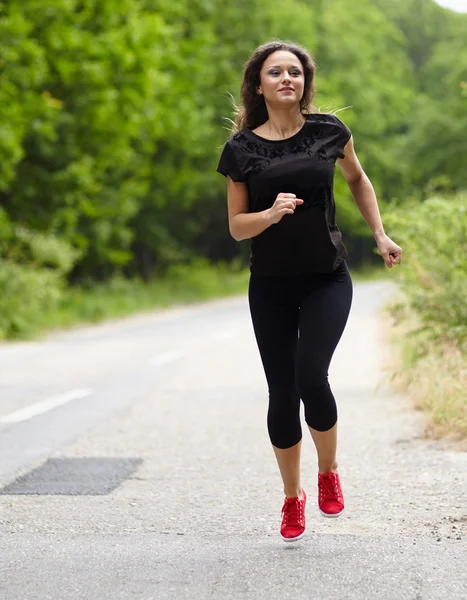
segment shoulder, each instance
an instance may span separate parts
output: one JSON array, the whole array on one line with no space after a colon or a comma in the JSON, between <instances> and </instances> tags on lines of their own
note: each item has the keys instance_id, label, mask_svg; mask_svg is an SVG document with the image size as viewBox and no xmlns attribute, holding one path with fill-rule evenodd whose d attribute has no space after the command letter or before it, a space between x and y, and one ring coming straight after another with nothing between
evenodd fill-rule
<instances>
[{"instance_id":1,"label":"shoulder","mask_svg":"<svg viewBox=\"0 0 467 600\"><path fill-rule=\"evenodd\" d=\"M336 159L345 157L344 148L352 137L352 133L350 129L342 120L332 113L314 113L308 116L310 121L313 124L310 130L310 134L318 139L325 140L328 145L328 150Z\"/></svg>"},{"instance_id":2,"label":"shoulder","mask_svg":"<svg viewBox=\"0 0 467 600\"><path fill-rule=\"evenodd\" d=\"M242 131L240 131L231 136L225 143L221 153L217 169L217 171L226 176L228 175L236 182L240 182L245 180L244 177L245 155L248 151L247 145L248 139Z\"/></svg>"},{"instance_id":3,"label":"shoulder","mask_svg":"<svg viewBox=\"0 0 467 600\"><path fill-rule=\"evenodd\" d=\"M333 113L312 113L308 115L308 120L312 122L316 122L321 123L324 125L329 125L334 127L338 129L349 129L347 125Z\"/></svg>"},{"instance_id":4,"label":"shoulder","mask_svg":"<svg viewBox=\"0 0 467 600\"><path fill-rule=\"evenodd\" d=\"M316 113L311 116L311 120L317 122L321 125L319 133L319 137L328 137L332 140L332 144L336 146L337 150L337 154L340 159L343 155L343 148L352 137L352 133L350 129L342 120L332 113Z\"/></svg>"},{"instance_id":5,"label":"shoulder","mask_svg":"<svg viewBox=\"0 0 467 600\"><path fill-rule=\"evenodd\" d=\"M224 143L222 150L222 155L232 157L236 157L241 150L242 144L244 144L246 140L246 137L243 132L240 131L230 136Z\"/></svg>"},{"instance_id":6,"label":"shoulder","mask_svg":"<svg viewBox=\"0 0 467 600\"><path fill-rule=\"evenodd\" d=\"M248 155L254 153L258 150L259 145L257 141L253 139L243 130L237 132L230 137L225 144L225 147L236 156L239 158L244 155Z\"/></svg>"},{"instance_id":7,"label":"shoulder","mask_svg":"<svg viewBox=\"0 0 467 600\"><path fill-rule=\"evenodd\" d=\"M232 135L227 142L233 148L238 148L246 144L250 141L250 139L247 135L244 130L241 130Z\"/></svg>"}]
</instances>

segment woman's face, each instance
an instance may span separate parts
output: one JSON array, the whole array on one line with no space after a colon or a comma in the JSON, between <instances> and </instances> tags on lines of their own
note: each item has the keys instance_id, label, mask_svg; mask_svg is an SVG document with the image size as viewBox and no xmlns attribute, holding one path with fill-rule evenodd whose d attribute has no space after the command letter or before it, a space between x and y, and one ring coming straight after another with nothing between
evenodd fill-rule
<instances>
[{"instance_id":1,"label":"woman's face","mask_svg":"<svg viewBox=\"0 0 467 600\"><path fill-rule=\"evenodd\" d=\"M261 83L258 88L258 92L263 94L267 104L271 106L284 106L298 104L303 96L305 83L304 70L300 61L296 55L288 51L281 50L275 52L268 56L263 65L260 72L260 79Z\"/></svg>"}]
</instances>

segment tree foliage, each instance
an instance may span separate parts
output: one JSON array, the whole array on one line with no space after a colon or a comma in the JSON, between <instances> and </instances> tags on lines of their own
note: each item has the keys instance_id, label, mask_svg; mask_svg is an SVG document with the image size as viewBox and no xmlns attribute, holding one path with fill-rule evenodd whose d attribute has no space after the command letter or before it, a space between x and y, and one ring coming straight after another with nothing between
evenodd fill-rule
<instances>
[{"instance_id":1,"label":"tree foliage","mask_svg":"<svg viewBox=\"0 0 467 600\"><path fill-rule=\"evenodd\" d=\"M231 259L246 250L228 237L225 183L214 171L220 150L229 134L226 117L232 117L232 98L238 102L242 66L257 45L273 37L296 41L308 48L318 63L316 104L324 111L348 107L338 114L352 129L358 155L376 190L384 213L386 203L424 197L436 191L456 191L467 187L467 170L460 168L467 149L467 17L441 8L431 0L360 0L350 3L343 0L285 0L279 4L261 0L198 0L45 0L10 0L0 3L0 82L0 200L3 224L10 231L1 244L0 259L8 264L54 272L70 281L105 280L118 273L150 277L160 270L198 256L210 259ZM341 176L337 178L338 223L350 240L370 234L355 206ZM49 261L38 267L38 249L24 242L24 238L56 240L67 261L62 265Z\"/></svg>"}]
</instances>

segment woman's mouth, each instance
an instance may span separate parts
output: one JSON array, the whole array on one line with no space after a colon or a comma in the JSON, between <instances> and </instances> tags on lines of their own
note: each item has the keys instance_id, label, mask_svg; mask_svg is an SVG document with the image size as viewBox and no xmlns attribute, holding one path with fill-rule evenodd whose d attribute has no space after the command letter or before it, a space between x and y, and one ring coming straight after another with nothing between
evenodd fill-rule
<instances>
[{"instance_id":1,"label":"woman's mouth","mask_svg":"<svg viewBox=\"0 0 467 600\"><path fill-rule=\"evenodd\" d=\"M294 92L294 89L290 88L283 88L278 91L280 92Z\"/></svg>"}]
</instances>

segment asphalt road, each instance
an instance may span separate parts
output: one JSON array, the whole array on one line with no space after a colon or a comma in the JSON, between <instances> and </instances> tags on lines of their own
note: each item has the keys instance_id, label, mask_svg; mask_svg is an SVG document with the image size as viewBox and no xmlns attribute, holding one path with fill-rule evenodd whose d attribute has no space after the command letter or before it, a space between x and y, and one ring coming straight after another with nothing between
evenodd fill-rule
<instances>
[{"instance_id":1,"label":"asphalt road","mask_svg":"<svg viewBox=\"0 0 467 600\"><path fill-rule=\"evenodd\" d=\"M302 483L308 494L306 538L295 544L284 544L279 535L282 486L266 429L267 392L244 297L162 312L52 335L40 342L0 345L0 596L1 600L208 599L283 599L467 600L467 455L439 442L423 440L423 416L387 387L384 368L391 360L381 334L381 307L395 289L377 282L356 285L350 320L331 365L330 379L339 407L339 465L347 512L338 519L325 519L319 514L316 501L317 457L304 423Z\"/></svg>"}]
</instances>

